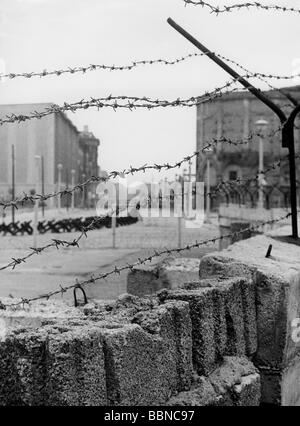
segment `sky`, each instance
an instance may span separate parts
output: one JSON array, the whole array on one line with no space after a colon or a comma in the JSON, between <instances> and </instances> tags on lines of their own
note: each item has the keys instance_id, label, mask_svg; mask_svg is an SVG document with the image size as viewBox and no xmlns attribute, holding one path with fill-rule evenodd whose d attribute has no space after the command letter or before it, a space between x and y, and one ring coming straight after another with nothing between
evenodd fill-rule
<instances>
[{"instance_id":1,"label":"sky","mask_svg":"<svg viewBox=\"0 0 300 426\"><path fill-rule=\"evenodd\" d=\"M129 64L133 61L147 59L173 59L197 51L194 47L167 24L167 18L171 17L210 49L234 60L254 71L276 74L293 74L300 71L300 16L295 14L252 10L215 16L200 6L185 6L183 0L0 0L0 66L2 72L27 72L58 69L88 65L92 63L114 65ZM141 67L132 71L113 72L97 71L81 74L40 78L7 80L0 83L0 99L1 104L50 102L59 104L97 97L105 97L111 94L170 99L200 95L206 91L222 85L231 78L206 57L196 57L174 66L153 65ZM122 170L132 165L136 167L146 164L176 162L196 150L196 108L128 111L103 109L99 111L92 109L68 114L79 130L85 125L101 140L99 163L102 170ZM300 7L300 0L272 0L279 5ZM136 176L135 179L157 179L157 174L149 172L144 176ZM234 4L234 1L211 0L214 5ZM173 178L175 172L165 172L160 176ZM266 0L262 0L262 4L271 4ZM290 85L298 83L291 80ZM256 82L260 88L262 83Z\"/></svg>"}]
</instances>

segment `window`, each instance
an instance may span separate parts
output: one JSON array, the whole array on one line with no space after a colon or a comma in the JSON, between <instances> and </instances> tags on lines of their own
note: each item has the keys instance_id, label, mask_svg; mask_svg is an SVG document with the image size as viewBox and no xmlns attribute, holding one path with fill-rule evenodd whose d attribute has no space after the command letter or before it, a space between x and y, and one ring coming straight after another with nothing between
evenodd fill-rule
<instances>
[{"instance_id":1,"label":"window","mask_svg":"<svg viewBox=\"0 0 300 426\"><path fill-rule=\"evenodd\" d=\"M229 180L232 181L236 181L238 177L237 172L238 171L229 171Z\"/></svg>"}]
</instances>

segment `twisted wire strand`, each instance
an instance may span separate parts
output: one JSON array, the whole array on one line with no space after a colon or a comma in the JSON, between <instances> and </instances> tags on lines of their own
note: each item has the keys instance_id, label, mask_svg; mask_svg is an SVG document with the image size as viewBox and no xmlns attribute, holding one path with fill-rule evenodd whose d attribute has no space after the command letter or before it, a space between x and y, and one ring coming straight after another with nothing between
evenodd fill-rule
<instances>
[{"instance_id":1,"label":"twisted wire strand","mask_svg":"<svg viewBox=\"0 0 300 426\"><path fill-rule=\"evenodd\" d=\"M190 53L190 54L171 60L162 59L144 60L134 61L128 65L122 65L118 66L114 65L93 64L85 66L69 67L62 69L49 71L45 69L40 72L33 71L31 72L19 72L21 73L14 72L3 74L5 73L0 73L0 80L8 79L13 80L19 78L31 79L37 77L41 78L49 76L55 76L59 77L65 75L85 74L92 71L103 70L114 72L119 71L130 71L141 66L165 65L169 66L178 64L193 58L207 56L207 53ZM252 76L278 80L291 80L300 77L300 73L289 75L277 75L269 73L254 72ZM240 64L218 53L214 52L214 54L222 59L239 66Z\"/></svg>"},{"instance_id":2,"label":"twisted wire strand","mask_svg":"<svg viewBox=\"0 0 300 426\"><path fill-rule=\"evenodd\" d=\"M104 280L113 275L119 275L124 271L132 270L136 267L147 263L151 263L155 258L158 258L164 255L179 254L183 252L192 250L208 244L214 244L219 241L233 237L235 238L248 232L255 232L262 228L263 226L276 224L290 217L291 213L272 220L260 222L259 224L251 226L249 228L222 236L216 237L202 241L193 243L180 248L165 249L161 251L155 250L153 254L145 258L141 259L139 258L136 262L119 267L115 266L111 271L91 277L80 282L78 281L74 284L66 286L60 285L58 289L45 294L30 298L23 298L18 302L3 306L11 308L28 305L32 302L40 300L47 300L56 295L63 295L68 291L75 288L82 287L96 283L96 282Z\"/></svg>"},{"instance_id":3,"label":"twisted wire strand","mask_svg":"<svg viewBox=\"0 0 300 426\"><path fill-rule=\"evenodd\" d=\"M95 228L98 221L108 216L107 212L105 215L101 215L93 220L88 226L82 228L82 230L77 238L71 241L57 239L53 239L52 242L42 247L36 248L30 248L30 252L22 258L14 258L7 264L1 267L0 266L0 271L11 268L14 269L19 265L26 262L30 258L35 255L41 254L43 252L52 247L58 249L62 247L68 248L69 247L79 247L79 243L82 238L87 237L87 233ZM285 158L281 159L266 169L258 173L255 177L247 179L237 179L234 181L221 181L214 190L206 195L213 197L219 192L223 192L226 189L235 187L239 184L241 188L247 186L251 183L258 180L261 174L265 175L281 166L280 165ZM149 202L164 199L170 200L171 196L164 196L155 198L150 196L141 200L141 208L143 205L147 206ZM116 213L115 209L111 209L110 215ZM124 206L120 211L125 211L128 206ZM296 158L300 158L299 154ZM186 158L193 158L191 156ZM188 194L182 194L183 196Z\"/></svg>"},{"instance_id":4,"label":"twisted wire strand","mask_svg":"<svg viewBox=\"0 0 300 426\"><path fill-rule=\"evenodd\" d=\"M300 9L292 7L288 7L277 5L265 5L259 2L250 2L240 3L228 6L224 5L220 6L215 6L205 1L199 0L183 0L186 5L203 6L201 7L209 9L211 13L216 14L226 13L235 11L235 10L239 11L243 9L253 9L269 11L288 12L300 14Z\"/></svg>"},{"instance_id":5,"label":"twisted wire strand","mask_svg":"<svg viewBox=\"0 0 300 426\"><path fill-rule=\"evenodd\" d=\"M277 133L282 130L282 125L267 135L262 135L256 132L252 132L247 137L240 141L234 141L227 137L213 138L205 143L202 149L193 153L193 154L185 157L179 161L173 164L168 163L160 164L154 164L150 165L146 164L136 167L131 166L127 169L119 171L114 170L109 173L107 177L100 177L92 176L83 182L78 184L71 188L67 187L62 190L43 195L39 194L30 195L26 193L19 197L6 202L0 200L0 206L4 210L10 207L18 209L18 206L24 206L25 203L29 203L33 204L37 201L44 202L52 198L66 196L78 191L82 192L84 188L93 183L105 182L118 177L123 177L141 172L145 173L146 171L153 170L160 172L164 170L169 171L173 169L180 169L182 165L191 161L199 156L210 148L214 148L219 144L225 143L234 146L246 145L257 136L265 138L273 137Z\"/></svg>"}]
</instances>

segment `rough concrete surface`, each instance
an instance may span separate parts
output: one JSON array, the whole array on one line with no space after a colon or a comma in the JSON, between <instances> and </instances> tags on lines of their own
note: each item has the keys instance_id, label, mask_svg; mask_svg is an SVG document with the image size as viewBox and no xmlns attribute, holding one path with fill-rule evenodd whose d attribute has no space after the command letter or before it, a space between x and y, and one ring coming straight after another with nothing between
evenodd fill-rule
<instances>
[{"instance_id":1,"label":"rough concrete surface","mask_svg":"<svg viewBox=\"0 0 300 426\"><path fill-rule=\"evenodd\" d=\"M190 391L180 393L173 397L168 401L168 405L175 406L260 406L260 375L251 362L247 358L230 357L226 357L222 365L215 370L207 377L202 376L196 377Z\"/></svg>"},{"instance_id":2,"label":"rough concrete surface","mask_svg":"<svg viewBox=\"0 0 300 426\"><path fill-rule=\"evenodd\" d=\"M262 399L264 403L290 405L300 405L300 395L298 391L292 391L293 396L286 389L298 389L299 384L300 358L300 345L292 339L292 321L300 316L300 246L286 243L266 236L258 236L246 241L237 243L222 252L205 256L200 262L200 277L207 278L215 275L231 277L237 275L246 277L251 279L255 285L257 318L257 352L255 356L255 364L262 370ZM271 258L266 258L267 249L272 244Z\"/></svg>"},{"instance_id":3,"label":"rough concrete surface","mask_svg":"<svg viewBox=\"0 0 300 426\"><path fill-rule=\"evenodd\" d=\"M161 290L157 295L140 298L126 293L114 302L94 301L83 307L76 308L63 302L34 303L24 309L8 308L0 311L0 405L123 405L162 405L168 403L174 405L257 405L261 403L288 405L300 405L300 360L299 343L292 339L292 321L300 316L300 247L268 237L260 236L235 244L225 251L204 257L199 266L200 277L188 274L179 284L177 273L182 274L181 265L171 266L170 288ZM270 258L264 257L270 244L274 246ZM191 262L185 267L192 270L197 262Z\"/></svg>"},{"instance_id":4,"label":"rough concrete surface","mask_svg":"<svg viewBox=\"0 0 300 426\"><path fill-rule=\"evenodd\" d=\"M192 364L192 328L188 303L171 301L160 306L157 299L141 299L126 294L114 303L97 302L75 310L67 305L61 305L56 319L52 314L53 306L48 306L45 313L44 305L35 304L24 312L11 311L12 317L18 318L18 327L10 328L0 345L0 405L104 405L108 402L113 405L151 405L164 404L172 395L190 387L193 373ZM28 320L31 314L39 323L34 322L29 326ZM9 309L2 316L9 319Z\"/></svg>"},{"instance_id":5,"label":"rough concrete surface","mask_svg":"<svg viewBox=\"0 0 300 426\"><path fill-rule=\"evenodd\" d=\"M256 350L256 322L255 305L253 285L248 280L241 278L233 278L228 280L220 279L201 280L197 283L187 284L181 289L170 291L163 291L157 295L165 300L183 300L189 302L193 329L193 358L194 366L199 375L208 375L216 366L223 356L236 356L253 355Z\"/></svg>"},{"instance_id":6,"label":"rough concrete surface","mask_svg":"<svg viewBox=\"0 0 300 426\"><path fill-rule=\"evenodd\" d=\"M65 405L69 406L84 405L104 405L106 401L106 377L104 365L104 357L101 334L98 329L85 326L75 327L70 327L65 324L57 325L46 325L36 329L16 329L9 334L4 342L0 343L0 374L1 378L0 385L0 405L27 405L31 406L46 405Z\"/></svg>"},{"instance_id":7,"label":"rough concrete surface","mask_svg":"<svg viewBox=\"0 0 300 426\"><path fill-rule=\"evenodd\" d=\"M143 265L137 266L128 274L127 281L127 293L143 297L144 295L154 294L164 288L169 289L177 288L186 282L196 280L199 278L199 271L200 259L188 258L170 258L160 262L152 263L148 265Z\"/></svg>"}]
</instances>

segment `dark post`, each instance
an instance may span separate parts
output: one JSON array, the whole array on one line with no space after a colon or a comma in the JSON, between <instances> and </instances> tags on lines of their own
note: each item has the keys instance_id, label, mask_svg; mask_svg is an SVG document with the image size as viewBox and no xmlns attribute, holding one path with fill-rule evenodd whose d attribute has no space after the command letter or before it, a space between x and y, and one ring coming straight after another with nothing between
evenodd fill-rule
<instances>
[{"instance_id":1,"label":"dark post","mask_svg":"<svg viewBox=\"0 0 300 426\"><path fill-rule=\"evenodd\" d=\"M12 148L12 200L16 199L15 198L15 147L13 143ZM15 221L15 208L16 207L12 206L12 222L14 225Z\"/></svg>"},{"instance_id":2,"label":"dark post","mask_svg":"<svg viewBox=\"0 0 300 426\"><path fill-rule=\"evenodd\" d=\"M66 189L68 190L69 183L68 180L68 168L66 168ZM67 194L66 199L66 209L68 212L69 208L69 199Z\"/></svg>"},{"instance_id":3,"label":"dark post","mask_svg":"<svg viewBox=\"0 0 300 426\"><path fill-rule=\"evenodd\" d=\"M86 199L86 187L84 184L82 192L82 208L85 209ZM82 181L85 182L86 176L85 174L82 174Z\"/></svg>"},{"instance_id":4,"label":"dark post","mask_svg":"<svg viewBox=\"0 0 300 426\"><path fill-rule=\"evenodd\" d=\"M297 115L300 111L300 105L297 105L293 112L291 114L289 118L287 118L284 112L274 103L259 90L249 83L246 79L241 76L211 51L208 49L185 30L170 18L167 21L170 25L184 37L211 59L241 84L266 105L278 116L283 127L282 132L282 146L289 149L290 177L291 208L292 216L292 235L294 239L298 239L297 205L297 191L296 178L295 155L294 132L294 122Z\"/></svg>"},{"instance_id":5,"label":"dark post","mask_svg":"<svg viewBox=\"0 0 300 426\"><path fill-rule=\"evenodd\" d=\"M45 184L44 167L44 156L42 156L41 159L41 170L42 188L42 196L46 195L45 194ZM43 218L45 215L45 202L46 201L42 200L42 212Z\"/></svg>"},{"instance_id":6,"label":"dark post","mask_svg":"<svg viewBox=\"0 0 300 426\"><path fill-rule=\"evenodd\" d=\"M297 209L297 187L296 172L295 149L294 126L296 117L300 111L300 105L298 105L293 111L290 115L283 128L282 137L282 147L288 147L289 151L289 159L291 194L291 198L292 220L293 234L293 238L298 238L298 232Z\"/></svg>"}]
</instances>

